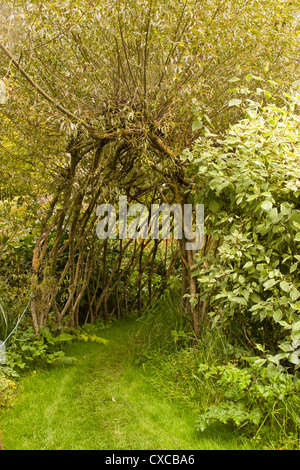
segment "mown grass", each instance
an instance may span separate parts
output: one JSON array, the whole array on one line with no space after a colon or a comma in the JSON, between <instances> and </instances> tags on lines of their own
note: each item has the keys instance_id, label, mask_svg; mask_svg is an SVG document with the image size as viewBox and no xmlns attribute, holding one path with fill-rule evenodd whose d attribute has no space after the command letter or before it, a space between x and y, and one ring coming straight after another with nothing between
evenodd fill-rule
<instances>
[{"instance_id":1,"label":"mown grass","mask_svg":"<svg viewBox=\"0 0 300 470\"><path fill-rule=\"evenodd\" d=\"M32 372L23 379L12 407L4 412L1 417L2 442L4 450L157 450L184 450L207 449L211 450L252 449L254 444L237 436L229 426L214 426L202 434L195 430L195 421L197 417L193 411L175 400L170 400L151 385L151 370L134 363L130 346L132 336L137 328L136 322L118 322L111 328L103 331L99 334L110 341L107 345L79 342L68 345L67 353L77 358L75 365L53 367L48 370Z\"/></svg>"}]
</instances>

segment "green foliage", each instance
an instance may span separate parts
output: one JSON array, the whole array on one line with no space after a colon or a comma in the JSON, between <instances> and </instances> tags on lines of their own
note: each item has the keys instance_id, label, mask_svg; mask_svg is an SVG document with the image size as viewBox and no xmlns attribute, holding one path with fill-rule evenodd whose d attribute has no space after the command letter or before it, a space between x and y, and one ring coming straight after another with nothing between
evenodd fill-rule
<instances>
[{"instance_id":1,"label":"green foliage","mask_svg":"<svg viewBox=\"0 0 300 470\"><path fill-rule=\"evenodd\" d=\"M300 402L299 397L300 381L284 371L282 367L269 363L268 367L262 366L263 362L259 357L246 358L247 366L242 368L231 361L224 365L219 365L211 367L204 363L200 365L197 372L203 381L213 380L215 389L219 391L219 399L198 417L197 429L203 431L212 423L216 421L224 423L232 422L237 426L250 433L257 439L262 437L275 443L284 442L288 445L295 445L294 440L288 443L287 437L292 435L294 439L298 435L299 429L299 420L298 413Z\"/></svg>"},{"instance_id":2,"label":"green foliage","mask_svg":"<svg viewBox=\"0 0 300 470\"><path fill-rule=\"evenodd\" d=\"M200 340L196 343L190 318L182 311L179 293L174 289L162 297L155 307L146 312L139 320L140 328L132 339L132 347L135 363L152 370L151 382L159 392L163 393L171 399L175 399L187 405L196 412L204 412L206 408L218 398L218 391L210 379L204 381L197 372L202 363L206 363L210 368L226 361L239 359L243 356L250 355L248 350L236 344L232 338L228 338L220 326L210 326L202 330Z\"/></svg>"},{"instance_id":3,"label":"green foliage","mask_svg":"<svg viewBox=\"0 0 300 470\"><path fill-rule=\"evenodd\" d=\"M181 308L181 301L179 292L175 289L170 288L150 309L144 311L142 317L138 319L140 327L134 338L132 338L132 346L135 348L138 362L146 361L147 357L151 357L158 353L175 351L191 343L195 339L189 317Z\"/></svg>"},{"instance_id":4,"label":"green foliage","mask_svg":"<svg viewBox=\"0 0 300 470\"><path fill-rule=\"evenodd\" d=\"M2 309L0 306L0 339L4 339L15 324L25 305L28 301L28 288L33 251L37 235L37 229L39 222L37 221L38 213L38 207L36 203L25 197L16 197L12 199L0 199L0 302Z\"/></svg>"},{"instance_id":5,"label":"green foliage","mask_svg":"<svg viewBox=\"0 0 300 470\"><path fill-rule=\"evenodd\" d=\"M101 244L95 240L95 209L99 201L115 202L119 194L127 194L132 201L154 202L163 188L167 200L174 200L174 180L180 184L186 178L179 158L180 152L198 136L222 131L241 116L242 87L228 89L228 83L240 82L245 72L249 90L266 76L279 79L280 86L294 81L298 39L297 21L295 17L296 0L288 2L270 0L255 3L255 8L243 1L204 0L200 3L188 0L178 6L173 2L154 2L150 0L111 1L33 2L28 6L8 0L1 10L1 70L8 91L6 103L1 109L1 158L4 162L0 190L13 196L31 194L43 214L33 266L37 275L35 285L38 295L33 315L36 329L62 314L64 324L76 325L95 315L109 316L110 307L120 318L123 305L132 312L137 302L139 307L156 293L147 296L147 270L149 275L148 290L165 286L166 265L153 263L150 270L139 265L130 264L130 273L119 271L125 265L116 266L116 279L109 280L118 253L103 255ZM17 281L32 260L33 232L10 250L13 254L11 272ZM272 83L268 81L265 97L272 96ZM45 267L50 267L51 274L43 281ZM116 303L107 298L117 294ZM103 152L104 158L99 158L98 151Z\"/></svg>"},{"instance_id":6,"label":"green foliage","mask_svg":"<svg viewBox=\"0 0 300 470\"><path fill-rule=\"evenodd\" d=\"M241 337L252 348L260 350L265 358L277 365L282 364L291 370L299 368L300 338L299 334L300 286L298 274L300 213L300 182L299 159L300 155L299 128L299 116L294 112L298 103L290 99L286 106L279 108L272 104L265 106L250 101L245 118L226 132L222 139L198 139L193 152L186 152L183 158L190 160L190 177L195 185L191 195L195 203L205 203L205 229L212 248L198 257L195 271L199 284L201 300L207 302L208 317L213 324L221 324L227 333Z\"/></svg>"},{"instance_id":7,"label":"green foliage","mask_svg":"<svg viewBox=\"0 0 300 470\"><path fill-rule=\"evenodd\" d=\"M17 380L25 373L31 370L48 368L49 366L60 365L66 366L75 364L77 358L66 355L65 348L66 344L72 342L93 342L105 345L108 345L108 340L97 335L100 329L109 328L109 324L98 322L94 325L87 325L79 329L69 328L64 331L57 329L52 331L48 328L42 328L37 336L32 327L21 330L17 330L8 343L6 349L6 358L5 365L0 365L0 407L4 407L8 405L13 390L17 385Z\"/></svg>"},{"instance_id":8,"label":"green foliage","mask_svg":"<svg viewBox=\"0 0 300 470\"><path fill-rule=\"evenodd\" d=\"M206 316L203 321L207 328L221 328L229 339L226 347L237 349L237 344L250 350L251 356L246 358L241 353L234 362L228 353L226 360L213 363L205 361L198 365L195 375L204 388L206 383L216 392L200 416L196 427L202 431L213 422L232 423L258 438L271 438L276 446L285 441L287 446L298 446L299 420L299 384L298 375L300 348L300 290L299 275L300 181L299 160L300 154L298 98L287 94L276 99L284 104L280 107L276 106L273 97L260 87L250 97L248 89L237 88L232 90L238 97L229 101L228 107L238 107L244 115L244 119L228 129L222 137L210 135L197 140L193 150L184 152L183 160L189 163L189 177L194 189L188 191L190 199L195 203L205 203L206 244L202 253L197 256L194 274L197 278L199 289L198 300L206 303ZM261 78L248 75L245 79L263 82Z\"/></svg>"},{"instance_id":9,"label":"green foliage","mask_svg":"<svg viewBox=\"0 0 300 470\"><path fill-rule=\"evenodd\" d=\"M4 307L4 303L1 297L0 298L0 337L6 337L7 333L8 325L8 318L5 306Z\"/></svg>"},{"instance_id":10,"label":"green foliage","mask_svg":"<svg viewBox=\"0 0 300 470\"><path fill-rule=\"evenodd\" d=\"M17 331L12 340L9 344L6 351L6 364L2 370L8 375L15 376L27 370L38 368L44 368L50 365L61 364L73 364L76 358L67 357L64 350L64 344L73 341L89 341L107 345L107 340L97 335L100 325L85 328L75 329L70 328L62 332L58 330L51 332L49 328L42 328L37 336L31 326L24 330Z\"/></svg>"},{"instance_id":11,"label":"green foliage","mask_svg":"<svg viewBox=\"0 0 300 470\"><path fill-rule=\"evenodd\" d=\"M162 348L163 342L149 341L150 330L141 328L135 337L135 359L148 373L148 379L158 392L189 407L193 412L198 414L196 428L200 431L208 430L215 423L233 425L241 432L251 438L255 438L258 447L277 448L299 448L299 409L300 405L299 394L300 383L298 376L287 373L284 368L257 356L251 356L251 351L240 346L234 338L225 334L221 325L212 325L205 329L197 345L191 346L191 342L184 342L180 345L171 345L171 339L177 339L177 334L168 327L168 303L160 304L161 311L159 329L163 333L165 321L168 332L168 342ZM153 317L151 325L155 326ZM146 316L141 322L148 320ZM152 333L155 339L155 329ZM149 335L143 334L147 330Z\"/></svg>"},{"instance_id":12,"label":"green foliage","mask_svg":"<svg viewBox=\"0 0 300 470\"><path fill-rule=\"evenodd\" d=\"M12 394L16 386L15 382L0 370L0 409L8 406L10 401L12 397Z\"/></svg>"},{"instance_id":13,"label":"green foliage","mask_svg":"<svg viewBox=\"0 0 300 470\"><path fill-rule=\"evenodd\" d=\"M109 341L102 337L98 336L98 332L105 329L110 328L111 324L112 323L108 322L104 323L101 319L94 324L86 324L85 326L76 328L67 328L65 332L56 337L56 341L71 341L75 339L79 341L90 342L94 342L100 344L107 345Z\"/></svg>"},{"instance_id":14,"label":"green foliage","mask_svg":"<svg viewBox=\"0 0 300 470\"><path fill-rule=\"evenodd\" d=\"M23 331L19 331L14 335L13 339L7 348L6 357L6 365L19 373L26 370L41 367L48 365L62 362L65 355L61 348L61 344L64 340L57 340L52 335L48 329L43 329L38 336L36 336L32 327L30 327Z\"/></svg>"}]
</instances>

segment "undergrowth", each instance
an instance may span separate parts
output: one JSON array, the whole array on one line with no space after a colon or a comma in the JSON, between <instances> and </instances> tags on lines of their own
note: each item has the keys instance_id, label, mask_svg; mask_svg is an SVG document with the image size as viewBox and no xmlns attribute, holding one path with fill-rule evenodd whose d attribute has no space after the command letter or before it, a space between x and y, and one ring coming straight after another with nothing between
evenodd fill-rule
<instances>
[{"instance_id":1,"label":"undergrowth","mask_svg":"<svg viewBox=\"0 0 300 470\"><path fill-rule=\"evenodd\" d=\"M0 408L4 408L9 406L13 394L17 387L18 379L28 372L60 365L70 365L75 363L77 359L66 354L65 349L65 345L73 341L92 342L106 344L108 341L97 334L104 329L109 328L110 324L100 321L92 325L87 325L78 329L72 328L57 329L42 328L37 336L32 326L17 330L8 343L5 355L5 363L0 365Z\"/></svg>"},{"instance_id":2,"label":"undergrowth","mask_svg":"<svg viewBox=\"0 0 300 470\"><path fill-rule=\"evenodd\" d=\"M200 338L196 343L187 315L183 312L177 294L171 291L140 319L140 328L134 340L136 363L151 369L151 381L158 391L173 400L180 401L197 413L196 429L201 432L214 423L233 424L237 432L255 440L261 448L276 449L300 449L299 441L300 421L299 417L300 403L299 393L300 389L300 381L298 376L287 373L283 367L269 362L265 357L256 355L257 351L253 351L236 341L232 344L220 325L214 327L207 325Z\"/></svg>"}]
</instances>

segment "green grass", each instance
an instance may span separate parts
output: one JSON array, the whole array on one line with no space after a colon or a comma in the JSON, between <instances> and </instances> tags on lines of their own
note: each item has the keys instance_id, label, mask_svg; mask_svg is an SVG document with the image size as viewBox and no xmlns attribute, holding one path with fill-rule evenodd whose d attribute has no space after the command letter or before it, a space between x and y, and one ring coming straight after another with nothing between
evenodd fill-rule
<instances>
[{"instance_id":1,"label":"green grass","mask_svg":"<svg viewBox=\"0 0 300 470\"><path fill-rule=\"evenodd\" d=\"M228 426L215 426L203 433L195 432L195 421L197 417L191 410L175 401L171 401L154 389L149 380L150 371L134 364L131 357L130 338L137 327L135 322L119 322L110 329L101 331L101 335L110 341L107 345L92 343L77 342L69 345L67 353L76 357L77 361L75 365L53 367L49 370L33 372L23 379L12 407L4 412L1 417L2 442L4 450L146 450L247 449L252 448L252 442L240 439Z\"/></svg>"}]
</instances>

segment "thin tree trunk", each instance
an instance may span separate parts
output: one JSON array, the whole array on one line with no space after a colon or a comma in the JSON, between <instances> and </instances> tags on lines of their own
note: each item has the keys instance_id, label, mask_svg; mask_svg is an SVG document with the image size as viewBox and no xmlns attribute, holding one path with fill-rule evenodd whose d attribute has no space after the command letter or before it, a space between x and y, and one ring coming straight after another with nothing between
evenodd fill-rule
<instances>
[{"instance_id":1,"label":"thin tree trunk","mask_svg":"<svg viewBox=\"0 0 300 470\"><path fill-rule=\"evenodd\" d=\"M103 261L102 263L103 267L102 270L103 290L103 292L106 287L107 279L107 249L108 243L107 238L104 243L103 257ZM107 317L107 297L105 294L103 301L103 317L105 321Z\"/></svg>"},{"instance_id":2,"label":"thin tree trunk","mask_svg":"<svg viewBox=\"0 0 300 470\"><path fill-rule=\"evenodd\" d=\"M107 293L110 288L113 281L114 276L118 268L119 262L127 248L132 242L132 239L130 239L123 248L113 266L112 270L104 288L103 289L98 301L97 306L97 311L99 311L99 309L102 303L107 295Z\"/></svg>"},{"instance_id":3,"label":"thin tree trunk","mask_svg":"<svg viewBox=\"0 0 300 470\"><path fill-rule=\"evenodd\" d=\"M196 337L198 340L200 337L200 332L201 334L200 326L199 311L197 293L197 284L196 277L193 276L193 265L195 264L193 256L193 252L191 250L187 250L187 254L189 271L190 294L191 311L193 318L193 324Z\"/></svg>"},{"instance_id":4,"label":"thin tree trunk","mask_svg":"<svg viewBox=\"0 0 300 470\"><path fill-rule=\"evenodd\" d=\"M186 296L189 292L189 272L188 267L187 254L185 248L185 243L184 239L180 239L182 240L179 240L179 247L181 259L182 269L182 281L181 304L182 308L186 311L190 311L188 299Z\"/></svg>"},{"instance_id":5,"label":"thin tree trunk","mask_svg":"<svg viewBox=\"0 0 300 470\"><path fill-rule=\"evenodd\" d=\"M141 281L143 274L144 270L142 266L142 261L145 243L144 244L144 240L142 240L141 245L141 247L139 259L139 273L138 292L138 311L140 315L142 308L142 292Z\"/></svg>"},{"instance_id":6,"label":"thin tree trunk","mask_svg":"<svg viewBox=\"0 0 300 470\"><path fill-rule=\"evenodd\" d=\"M159 244L157 239L154 240L154 245L152 258L149 275L148 282L149 304L150 303L151 305L152 301L153 294L152 283L152 279L154 267L154 264Z\"/></svg>"},{"instance_id":7,"label":"thin tree trunk","mask_svg":"<svg viewBox=\"0 0 300 470\"><path fill-rule=\"evenodd\" d=\"M166 286L167 281L169 278L171 274L174 267L175 262L179 254L179 250L176 250L171 260L165 276L161 284L154 293L153 298L154 299L158 296L160 296L165 288Z\"/></svg>"}]
</instances>

